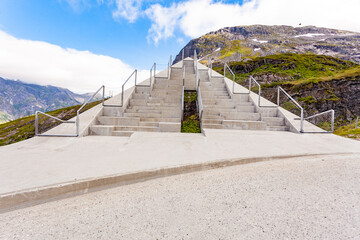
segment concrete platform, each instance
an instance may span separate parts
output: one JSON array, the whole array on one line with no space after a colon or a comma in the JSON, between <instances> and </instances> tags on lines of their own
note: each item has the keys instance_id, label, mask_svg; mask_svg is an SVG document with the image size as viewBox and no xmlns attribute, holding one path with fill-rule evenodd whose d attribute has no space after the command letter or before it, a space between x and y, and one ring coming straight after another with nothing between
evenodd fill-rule
<instances>
[{"instance_id":1,"label":"concrete platform","mask_svg":"<svg viewBox=\"0 0 360 240\"><path fill-rule=\"evenodd\" d=\"M144 182L113 188L42 204L34 207L21 209L1 214L0 229L0 239L12 240L69 239L83 240L96 239L187 239L204 239L211 240L226 239L257 240L300 239L359 239L360 233L360 178L359 171L360 167L359 154L353 155L316 156L285 159L241 165L156 179Z\"/></svg>"},{"instance_id":2,"label":"concrete platform","mask_svg":"<svg viewBox=\"0 0 360 240\"><path fill-rule=\"evenodd\" d=\"M141 181L151 178L207 169L230 165L275 159L284 157L327 154L360 153L360 142L340 137L330 134L299 134L287 132L225 130L205 129L205 134L169 133L156 133L136 132L130 137L113 137L91 136L76 138L38 137L0 148L0 210L4 211L12 207L67 195L84 193L97 188L117 184L127 184L133 181Z\"/></svg>"}]
</instances>

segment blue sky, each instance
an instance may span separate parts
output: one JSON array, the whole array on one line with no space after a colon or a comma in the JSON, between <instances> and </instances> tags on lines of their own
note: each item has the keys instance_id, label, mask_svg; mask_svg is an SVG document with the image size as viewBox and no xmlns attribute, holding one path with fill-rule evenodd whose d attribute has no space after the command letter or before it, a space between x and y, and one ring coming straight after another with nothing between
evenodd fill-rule
<instances>
[{"instance_id":1,"label":"blue sky","mask_svg":"<svg viewBox=\"0 0 360 240\"><path fill-rule=\"evenodd\" d=\"M170 54L177 54L184 44L172 39L162 42L156 46L147 40L148 30L151 25L149 19L142 17L138 18L136 22L130 23L125 19L116 19L112 16L112 12L115 6L110 4L98 4L97 1L88 1L88 4L79 3L79 7L74 7L66 1L52 0L0 0L0 19L1 29L18 38L35 40L48 42L66 48L73 48L79 50L87 50L97 54L103 54L124 60L133 67L145 69L151 66L153 61L165 63ZM188 37L183 37L187 42L191 39Z\"/></svg>"},{"instance_id":2,"label":"blue sky","mask_svg":"<svg viewBox=\"0 0 360 240\"><path fill-rule=\"evenodd\" d=\"M248 25L255 24L300 26L312 25L360 32L359 0L343 0L339 6L339 0L248 0L244 1L198 0L167 1L163 0L0 0L0 77L44 85L53 85L67 88L78 92L94 90L101 85L119 86L136 67L141 78L145 78L153 62L157 62L159 68L164 68L170 55L175 56L191 39L226 26Z\"/></svg>"}]
</instances>

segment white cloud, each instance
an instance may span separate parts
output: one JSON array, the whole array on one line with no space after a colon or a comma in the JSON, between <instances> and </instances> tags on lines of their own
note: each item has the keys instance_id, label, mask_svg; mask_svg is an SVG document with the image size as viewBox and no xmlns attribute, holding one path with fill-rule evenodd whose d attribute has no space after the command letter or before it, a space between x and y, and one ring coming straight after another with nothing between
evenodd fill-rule
<instances>
[{"instance_id":1,"label":"white cloud","mask_svg":"<svg viewBox=\"0 0 360 240\"><path fill-rule=\"evenodd\" d=\"M66 88L76 92L92 92L98 89L102 84L116 92L121 91L121 85L134 70L132 67L122 62L121 60L107 56L94 54L88 51L80 51L73 49L65 49L55 45L44 42L18 39L0 30L0 77L11 79L18 79L25 82L43 85L51 85ZM138 75L139 80L148 77L148 71L140 71Z\"/></svg>"},{"instance_id":2,"label":"white cloud","mask_svg":"<svg viewBox=\"0 0 360 240\"><path fill-rule=\"evenodd\" d=\"M357 13L360 8L360 0L344 0L340 2L337 0L252 0L245 1L241 6L237 3L231 4L220 1L208 0L189 0L166 7L156 4L146 10L146 14L152 22L148 37L156 44L162 39L166 39L173 36L176 30L180 30L185 35L192 38L198 37L206 33L225 27L241 25L263 24L268 25L285 25L298 26L300 22L303 25L314 25L320 27L324 27L355 31L360 32L360 15Z\"/></svg>"},{"instance_id":3,"label":"white cloud","mask_svg":"<svg viewBox=\"0 0 360 240\"><path fill-rule=\"evenodd\" d=\"M115 0L116 6L116 10L113 11L113 16L115 19L124 18L130 22L131 23L135 22L135 21L139 16L141 12L141 8L143 0Z\"/></svg>"}]
</instances>

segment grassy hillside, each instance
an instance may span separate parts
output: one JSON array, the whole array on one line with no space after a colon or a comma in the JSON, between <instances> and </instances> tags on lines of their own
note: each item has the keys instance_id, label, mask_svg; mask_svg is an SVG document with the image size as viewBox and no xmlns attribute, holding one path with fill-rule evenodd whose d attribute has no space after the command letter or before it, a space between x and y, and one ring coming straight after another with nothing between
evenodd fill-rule
<instances>
[{"instance_id":1,"label":"grassy hillside","mask_svg":"<svg viewBox=\"0 0 360 240\"><path fill-rule=\"evenodd\" d=\"M8 122L0 124L0 146L6 145L24 140L33 137L35 134L35 115L25 117L21 118ZM49 115L57 117L64 120L68 120L76 116L76 112L82 105L76 105L74 106L68 107L48 112ZM46 131L60 124L60 122L54 120L48 117L43 115L39 115L39 131L42 132ZM88 104L82 111L83 112L95 106L102 101L97 101Z\"/></svg>"},{"instance_id":2,"label":"grassy hillside","mask_svg":"<svg viewBox=\"0 0 360 240\"><path fill-rule=\"evenodd\" d=\"M281 54L255 58L245 62L231 62L227 65L233 70L236 75L236 80L239 81L246 79L251 75L254 76L258 76L271 75L277 84L288 84L301 83L305 78L306 80L313 79L324 79L322 80L340 78L347 75L358 76L360 72L360 66L352 62L339 59L333 57L310 54L297 54L287 53L285 54ZM221 72L223 71L223 65L218 65L214 64L214 70Z\"/></svg>"}]
</instances>

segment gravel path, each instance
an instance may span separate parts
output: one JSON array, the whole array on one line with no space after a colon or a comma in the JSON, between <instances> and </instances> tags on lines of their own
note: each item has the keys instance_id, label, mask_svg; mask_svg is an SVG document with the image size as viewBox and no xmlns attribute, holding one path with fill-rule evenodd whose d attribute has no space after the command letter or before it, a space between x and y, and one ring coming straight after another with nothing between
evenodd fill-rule
<instances>
[{"instance_id":1,"label":"gravel path","mask_svg":"<svg viewBox=\"0 0 360 240\"><path fill-rule=\"evenodd\" d=\"M360 155L341 155L335 156L289 159L242 165L169 177L106 190L5 213L0 215L0 239L178 239L360 239Z\"/></svg>"}]
</instances>

